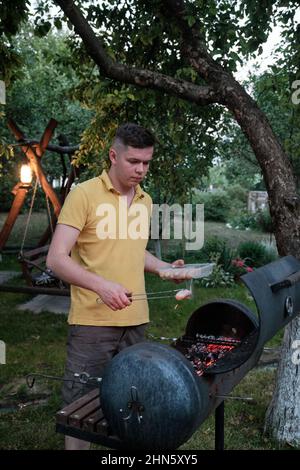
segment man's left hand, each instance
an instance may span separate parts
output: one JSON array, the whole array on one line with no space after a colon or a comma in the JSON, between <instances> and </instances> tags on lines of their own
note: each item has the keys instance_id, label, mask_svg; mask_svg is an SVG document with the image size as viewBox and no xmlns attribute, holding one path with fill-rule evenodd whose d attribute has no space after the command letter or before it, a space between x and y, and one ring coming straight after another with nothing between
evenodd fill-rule
<instances>
[{"instance_id":1,"label":"man's left hand","mask_svg":"<svg viewBox=\"0 0 300 470\"><path fill-rule=\"evenodd\" d=\"M173 262L172 263L172 267L179 267L184 266L185 263L183 259L179 259ZM171 280L176 284L178 284L186 280L187 279L169 279Z\"/></svg>"},{"instance_id":2,"label":"man's left hand","mask_svg":"<svg viewBox=\"0 0 300 470\"><path fill-rule=\"evenodd\" d=\"M179 259L171 263L172 267L183 266L184 266L185 263L183 259Z\"/></svg>"}]
</instances>

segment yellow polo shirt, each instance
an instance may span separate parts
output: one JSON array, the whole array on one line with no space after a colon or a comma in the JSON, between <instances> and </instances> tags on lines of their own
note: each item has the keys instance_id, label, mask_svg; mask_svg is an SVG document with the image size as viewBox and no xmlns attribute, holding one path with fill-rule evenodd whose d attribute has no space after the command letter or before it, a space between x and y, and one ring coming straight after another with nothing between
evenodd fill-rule
<instances>
[{"instance_id":1,"label":"yellow polo shirt","mask_svg":"<svg viewBox=\"0 0 300 470\"><path fill-rule=\"evenodd\" d=\"M80 184L70 192L66 199L59 216L58 223L68 225L81 231L71 253L72 259L89 271L100 275L109 280L121 284L134 294L145 293L144 267L145 259L145 251L148 239L152 201L149 195L143 191L138 184L135 189L135 196L129 209L125 198L113 186L105 169L100 176ZM71 305L68 320L70 324L113 326L123 326L138 325L149 321L148 304L146 300L133 301L131 305L121 310L114 311L105 305L96 303L97 294L92 291L72 285L71 290Z\"/></svg>"}]
</instances>

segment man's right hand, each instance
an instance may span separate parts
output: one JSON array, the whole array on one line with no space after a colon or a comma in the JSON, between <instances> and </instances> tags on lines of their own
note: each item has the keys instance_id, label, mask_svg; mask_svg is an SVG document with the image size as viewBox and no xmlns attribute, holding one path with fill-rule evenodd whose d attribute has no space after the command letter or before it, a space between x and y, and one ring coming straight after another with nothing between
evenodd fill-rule
<instances>
[{"instance_id":1,"label":"man's right hand","mask_svg":"<svg viewBox=\"0 0 300 470\"><path fill-rule=\"evenodd\" d=\"M102 301L110 308L115 311L120 310L130 305L132 301L130 298L131 294L126 288L119 284L111 281L106 280L102 280L101 285L97 291L98 294Z\"/></svg>"}]
</instances>

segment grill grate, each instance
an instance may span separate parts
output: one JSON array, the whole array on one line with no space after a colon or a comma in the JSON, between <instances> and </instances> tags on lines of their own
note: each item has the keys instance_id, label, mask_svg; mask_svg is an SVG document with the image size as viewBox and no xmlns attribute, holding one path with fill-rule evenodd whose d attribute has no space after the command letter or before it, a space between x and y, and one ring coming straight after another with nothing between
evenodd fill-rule
<instances>
[{"instance_id":1,"label":"grill grate","mask_svg":"<svg viewBox=\"0 0 300 470\"><path fill-rule=\"evenodd\" d=\"M174 346L183 353L183 354L192 364L197 375L199 376L203 375L206 370L214 365L228 353L239 346L243 342L239 339L223 336L196 334L195 338L186 336L178 339Z\"/></svg>"}]
</instances>

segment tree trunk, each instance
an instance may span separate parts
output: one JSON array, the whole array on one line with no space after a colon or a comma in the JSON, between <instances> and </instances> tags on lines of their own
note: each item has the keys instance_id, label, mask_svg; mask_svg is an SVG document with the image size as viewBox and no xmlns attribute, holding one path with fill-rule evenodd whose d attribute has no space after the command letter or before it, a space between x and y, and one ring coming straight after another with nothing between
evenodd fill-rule
<instances>
[{"instance_id":1,"label":"tree trunk","mask_svg":"<svg viewBox=\"0 0 300 470\"><path fill-rule=\"evenodd\" d=\"M297 193L296 181L291 163L274 133L266 117L251 98L245 91L234 79L229 76L223 85L224 103L229 110L234 114L235 118L246 136L261 167L268 194L270 211L275 231L275 235L278 251L281 256L291 254L300 259L300 199Z\"/></svg>"},{"instance_id":2,"label":"tree trunk","mask_svg":"<svg viewBox=\"0 0 300 470\"><path fill-rule=\"evenodd\" d=\"M271 402L267 411L265 426L265 431L270 434L278 441L283 444L287 443L293 446L299 446L300 440L300 373L299 348L297 358L297 351L293 348L294 342L300 329L300 318L297 317L286 327L282 347L281 360L277 370L276 385Z\"/></svg>"},{"instance_id":3,"label":"tree trunk","mask_svg":"<svg viewBox=\"0 0 300 470\"><path fill-rule=\"evenodd\" d=\"M262 170L269 197L269 204L278 251L281 256L291 254L300 259L300 218L299 199L291 163L273 132L266 117L242 88L239 84L234 85L234 80L231 84L231 91L226 96L227 107L231 110L250 143ZM288 443L295 446L300 444L300 367L292 361L293 350L292 346L299 336L300 326L300 318L298 317L286 327L273 397L267 412L264 430L273 436L279 443Z\"/></svg>"}]
</instances>

